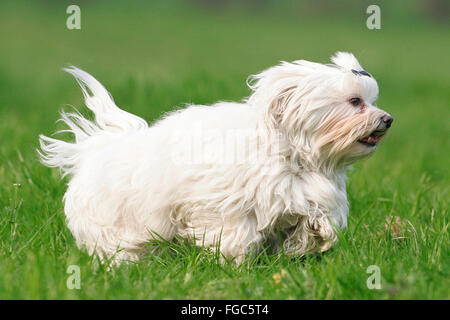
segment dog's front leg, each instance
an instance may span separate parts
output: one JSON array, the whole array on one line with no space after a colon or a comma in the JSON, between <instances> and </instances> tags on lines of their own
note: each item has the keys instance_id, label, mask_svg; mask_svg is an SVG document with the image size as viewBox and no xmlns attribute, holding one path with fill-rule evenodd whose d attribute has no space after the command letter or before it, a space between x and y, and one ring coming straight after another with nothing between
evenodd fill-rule
<instances>
[{"instance_id":1,"label":"dog's front leg","mask_svg":"<svg viewBox=\"0 0 450 320\"><path fill-rule=\"evenodd\" d=\"M326 215L321 215L319 216L305 216L300 218L298 224L289 231L286 238L283 243L284 251L288 254L296 254L302 256L309 252L322 252L330 249L337 240L337 236L335 230L335 228Z\"/></svg>"}]
</instances>

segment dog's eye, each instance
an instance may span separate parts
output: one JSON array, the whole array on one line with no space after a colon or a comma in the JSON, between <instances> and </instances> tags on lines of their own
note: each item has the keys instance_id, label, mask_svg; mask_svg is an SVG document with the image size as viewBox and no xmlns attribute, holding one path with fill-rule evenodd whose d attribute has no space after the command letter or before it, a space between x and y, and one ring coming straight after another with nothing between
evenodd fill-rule
<instances>
[{"instance_id":1,"label":"dog's eye","mask_svg":"<svg viewBox=\"0 0 450 320\"><path fill-rule=\"evenodd\" d=\"M348 101L354 106L359 106L361 102L361 99L356 97L354 98L352 98Z\"/></svg>"}]
</instances>

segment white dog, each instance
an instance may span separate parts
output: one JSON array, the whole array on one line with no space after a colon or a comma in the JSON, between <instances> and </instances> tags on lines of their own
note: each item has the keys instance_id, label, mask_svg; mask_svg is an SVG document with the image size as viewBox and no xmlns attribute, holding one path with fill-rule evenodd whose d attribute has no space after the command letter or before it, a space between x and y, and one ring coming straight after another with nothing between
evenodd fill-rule
<instances>
[{"instance_id":1,"label":"white dog","mask_svg":"<svg viewBox=\"0 0 450 320\"><path fill-rule=\"evenodd\" d=\"M265 242L289 254L303 255L308 252L328 250L337 239L335 230L346 227L349 208L346 193L346 170L351 163L374 152L377 144L390 126L393 119L390 115L374 106L379 89L374 78L362 68L355 57L349 53L338 52L332 59L333 64L325 65L301 60L290 63L284 62L250 78L252 92L249 98L240 103L220 102L211 106L192 105L170 113L150 126L142 119L118 108L105 88L89 74L74 67L65 70L74 76L82 88L86 105L96 114L94 123L75 113L62 113L62 118L76 138L70 143L40 135L41 161L49 167L58 167L70 178L64 200L67 223L79 246L113 261L135 260L145 253L146 243L159 236L169 240L177 235L194 240L199 246L218 247L223 255L240 263L249 249Z\"/></svg>"}]
</instances>

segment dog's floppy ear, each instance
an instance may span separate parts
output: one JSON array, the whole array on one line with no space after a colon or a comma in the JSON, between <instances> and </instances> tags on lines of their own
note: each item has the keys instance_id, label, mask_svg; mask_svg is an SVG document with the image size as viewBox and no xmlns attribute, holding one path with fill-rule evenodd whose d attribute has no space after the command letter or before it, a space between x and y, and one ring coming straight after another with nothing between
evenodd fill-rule
<instances>
[{"instance_id":1,"label":"dog's floppy ear","mask_svg":"<svg viewBox=\"0 0 450 320\"><path fill-rule=\"evenodd\" d=\"M292 86L282 90L278 93L273 96L267 103L265 112L266 120L270 122L270 125L275 127L281 122L283 118L283 114L285 111L294 93L298 86Z\"/></svg>"},{"instance_id":2,"label":"dog's floppy ear","mask_svg":"<svg viewBox=\"0 0 450 320\"><path fill-rule=\"evenodd\" d=\"M275 127L282 121L283 115L287 107L292 101L295 92L298 87L299 78L299 74L293 70L292 64L284 62L282 64L268 69L256 75L250 76L247 82L248 86L253 90L253 94L248 99L249 103L254 105L259 108L264 108L263 112L267 123L270 127Z\"/></svg>"}]
</instances>

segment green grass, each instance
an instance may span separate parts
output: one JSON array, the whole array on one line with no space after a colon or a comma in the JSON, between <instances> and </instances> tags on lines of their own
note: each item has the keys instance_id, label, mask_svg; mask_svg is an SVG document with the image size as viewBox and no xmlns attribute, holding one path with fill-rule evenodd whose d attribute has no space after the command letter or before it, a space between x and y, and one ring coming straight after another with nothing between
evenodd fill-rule
<instances>
[{"instance_id":1,"label":"green grass","mask_svg":"<svg viewBox=\"0 0 450 320\"><path fill-rule=\"evenodd\" d=\"M365 28L365 9L355 9L349 15L303 14L281 7L273 11L268 9L254 12L250 9L217 11L201 9L195 6L145 5L141 3L126 7L118 3L82 2L82 30L69 32L65 27L67 1L52 5L46 1L35 4L1 4L0 17L0 205L0 299L312 299L450 299L448 208L449 202L450 120L449 24L431 22L418 15L396 20L397 11L382 8L382 30L372 31ZM84 252L78 250L65 224L62 202L66 181L60 179L58 173L39 164L35 150L39 133L49 134L62 127L56 121L60 109L68 104L82 107L81 92L73 80L59 69L70 63L89 71L108 87L119 106L152 122L164 112L188 102L208 104L218 100L238 100L250 93L245 86L246 77L282 60L308 59L325 63L336 50L352 51L358 56L363 66L377 78L380 88L379 106L391 113L396 120L384 143L372 158L357 164L350 173L348 191L351 208L348 229L341 234L339 243L329 252L300 259L277 255L264 254L237 267L232 264L219 265L216 253L195 248L188 243L161 243L161 252L135 264L107 270ZM66 285L68 265L78 265L81 270L81 290L69 290ZM366 268L376 264L381 270L381 290L368 290Z\"/></svg>"}]
</instances>

